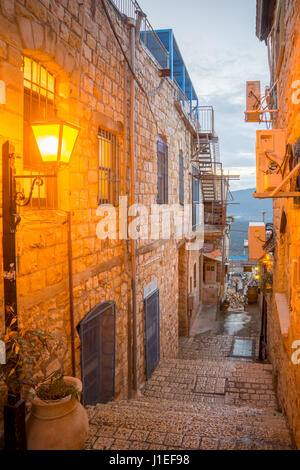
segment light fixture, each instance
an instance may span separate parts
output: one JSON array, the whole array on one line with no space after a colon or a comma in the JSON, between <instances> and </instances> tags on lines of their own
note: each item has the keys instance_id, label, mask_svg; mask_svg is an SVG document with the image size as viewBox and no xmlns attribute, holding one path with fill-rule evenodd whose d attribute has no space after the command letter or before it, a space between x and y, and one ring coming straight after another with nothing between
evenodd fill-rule
<instances>
[{"instance_id":1,"label":"light fixture","mask_svg":"<svg viewBox=\"0 0 300 470\"><path fill-rule=\"evenodd\" d=\"M55 119L48 121L36 122L31 124L32 130L43 162L47 163L68 164L72 154L80 129L78 126L62 120Z\"/></svg>"}]
</instances>

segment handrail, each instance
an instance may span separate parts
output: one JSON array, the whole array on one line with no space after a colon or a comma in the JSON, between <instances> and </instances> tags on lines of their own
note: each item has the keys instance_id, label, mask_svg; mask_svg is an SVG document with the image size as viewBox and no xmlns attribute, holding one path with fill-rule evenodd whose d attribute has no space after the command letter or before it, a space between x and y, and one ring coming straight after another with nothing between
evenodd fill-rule
<instances>
[{"instance_id":1,"label":"handrail","mask_svg":"<svg viewBox=\"0 0 300 470\"><path fill-rule=\"evenodd\" d=\"M169 53L156 33L152 27L150 23L145 14L136 0L109 0L112 4L121 14L136 20L140 15L142 18L140 34L140 40L150 53L155 59L162 68L169 68Z\"/></svg>"}]
</instances>

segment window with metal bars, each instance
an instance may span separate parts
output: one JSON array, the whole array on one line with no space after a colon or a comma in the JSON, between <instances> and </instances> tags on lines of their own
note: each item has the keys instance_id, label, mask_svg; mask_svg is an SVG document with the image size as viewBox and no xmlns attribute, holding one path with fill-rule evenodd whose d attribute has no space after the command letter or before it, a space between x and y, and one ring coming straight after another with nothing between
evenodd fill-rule
<instances>
[{"instance_id":1,"label":"window with metal bars","mask_svg":"<svg viewBox=\"0 0 300 470\"><path fill-rule=\"evenodd\" d=\"M26 177L19 180L20 190L27 194L29 193L32 181L36 175L47 173L54 173L49 164L43 163L32 131L31 124L36 121L43 121L55 117L55 77L42 65L36 61L28 57L23 57L23 62L22 69L24 76L24 108L23 163L23 172ZM46 208L57 208L57 182L56 178L45 178L43 185L35 186L29 207Z\"/></svg>"},{"instance_id":2,"label":"window with metal bars","mask_svg":"<svg viewBox=\"0 0 300 470\"><path fill-rule=\"evenodd\" d=\"M168 204L168 147L165 141L161 137L157 137L157 153L158 175L158 187L157 204Z\"/></svg>"},{"instance_id":3,"label":"window with metal bars","mask_svg":"<svg viewBox=\"0 0 300 470\"><path fill-rule=\"evenodd\" d=\"M117 135L103 129L99 129L98 136L98 166L99 170L98 177L98 200L99 204L111 204L115 206L118 206L121 193L121 149L119 139Z\"/></svg>"}]
</instances>

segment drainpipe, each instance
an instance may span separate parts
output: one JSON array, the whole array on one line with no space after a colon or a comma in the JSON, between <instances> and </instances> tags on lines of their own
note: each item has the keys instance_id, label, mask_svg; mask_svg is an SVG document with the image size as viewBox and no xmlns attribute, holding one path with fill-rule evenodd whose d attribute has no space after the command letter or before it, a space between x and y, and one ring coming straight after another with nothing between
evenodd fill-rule
<instances>
[{"instance_id":1,"label":"drainpipe","mask_svg":"<svg viewBox=\"0 0 300 470\"><path fill-rule=\"evenodd\" d=\"M128 262L127 229L126 225L126 234L124 234L123 246L124 250L124 265L125 271L130 281L130 294L129 291L129 282L128 285L128 291L127 314L127 331L128 339L127 337L128 363L128 371L127 375L128 379L127 389L128 397L132 398L132 375L133 373L132 368L133 362L132 339L132 276L129 270ZM124 61L123 75L124 85L124 106L123 110L124 116L123 148L124 154L124 186L122 189L122 194L127 196L127 167L128 163L127 154L127 86L127 78L128 68L127 63L128 62Z\"/></svg>"},{"instance_id":2,"label":"drainpipe","mask_svg":"<svg viewBox=\"0 0 300 470\"><path fill-rule=\"evenodd\" d=\"M137 319L136 290L136 255L135 251L136 249L135 240L131 239L131 253L132 287L132 344L133 348L132 355L133 379L133 390L137 391ZM135 128L134 130L135 122L135 79L132 73L131 75L131 85L130 108L130 144L131 166L131 194L130 201L131 205L135 203ZM130 29L130 43L131 63L132 69L135 73L136 33L136 27L135 20L129 17L128 22Z\"/></svg>"},{"instance_id":3,"label":"drainpipe","mask_svg":"<svg viewBox=\"0 0 300 470\"><path fill-rule=\"evenodd\" d=\"M72 373L73 377L76 377L76 364L75 343L75 336L74 313L74 308L73 285L73 275L72 252L72 236L71 238L72 231L71 212L67 210L68 237L68 265L69 287L69 296L70 318L70 327L71 349L71 355Z\"/></svg>"}]
</instances>

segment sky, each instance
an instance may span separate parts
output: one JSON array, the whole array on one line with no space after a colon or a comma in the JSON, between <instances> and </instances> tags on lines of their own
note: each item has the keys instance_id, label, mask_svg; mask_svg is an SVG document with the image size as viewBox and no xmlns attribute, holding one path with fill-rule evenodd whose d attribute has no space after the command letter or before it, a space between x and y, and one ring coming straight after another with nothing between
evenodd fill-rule
<instances>
[{"instance_id":1,"label":"sky","mask_svg":"<svg viewBox=\"0 0 300 470\"><path fill-rule=\"evenodd\" d=\"M263 129L263 125L244 123L244 116L246 96L246 80L261 80L263 90L269 81L269 72L266 46L258 40L255 34L256 12L256 0L139 0L139 4L148 17L153 29L172 29L200 101L200 105L213 105L215 110L215 127L220 140L221 160L226 171L241 175L240 181L231 181L231 190L255 187L256 172L255 167L255 133L257 129Z\"/></svg>"}]
</instances>

